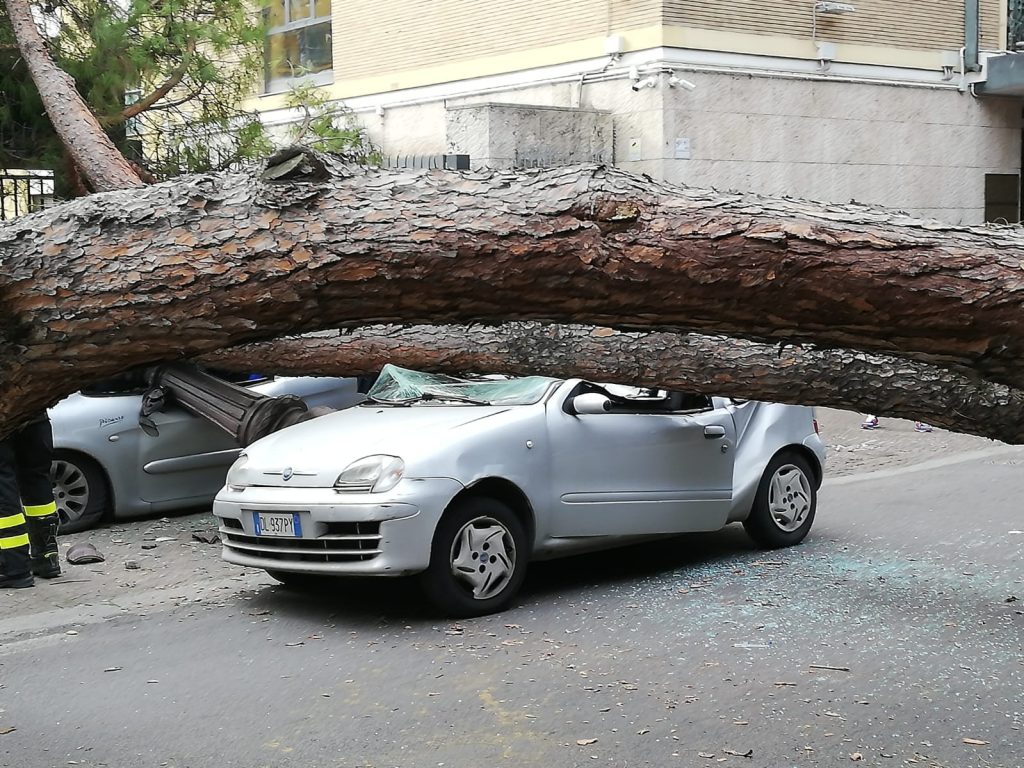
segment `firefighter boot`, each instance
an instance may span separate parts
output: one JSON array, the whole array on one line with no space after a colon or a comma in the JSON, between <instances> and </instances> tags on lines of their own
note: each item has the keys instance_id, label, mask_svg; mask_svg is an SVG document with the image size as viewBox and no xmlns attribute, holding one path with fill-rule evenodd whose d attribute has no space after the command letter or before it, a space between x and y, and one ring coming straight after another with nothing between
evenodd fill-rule
<instances>
[{"instance_id":1,"label":"firefighter boot","mask_svg":"<svg viewBox=\"0 0 1024 768\"><path fill-rule=\"evenodd\" d=\"M34 586L34 579L30 567L29 545L25 545L12 548L5 548L0 551L0 588L25 588Z\"/></svg>"},{"instance_id":2,"label":"firefighter boot","mask_svg":"<svg viewBox=\"0 0 1024 768\"><path fill-rule=\"evenodd\" d=\"M61 575L57 537L59 518L56 513L42 517L29 516L27 519L31 550L31 570L37 576L47 579L51 579Z\"/></svg>"}]
</instances>

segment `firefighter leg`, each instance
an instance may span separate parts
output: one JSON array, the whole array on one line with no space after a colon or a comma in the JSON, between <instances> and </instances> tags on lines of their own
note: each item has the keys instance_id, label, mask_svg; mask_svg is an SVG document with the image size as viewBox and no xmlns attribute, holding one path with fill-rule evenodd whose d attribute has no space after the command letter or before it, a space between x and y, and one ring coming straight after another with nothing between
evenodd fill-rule
<instances>
[{"instance_id":1,"label":"firefighter leg","mask_svg":"<svg viewBox=\"0 0 1024 768\"><path fill-rule=\"evenodd\" d=\"M20 511L15 515L0 517L0 557L2 557L2 570L0 570L0 588L20 588L33 586L34 581L30 564L30 547L24 515Z\"/></svg>"},{"instance_id":2,"label":"firefighter leg","mask_svg":"<svg viewBox=\"0 0 1024 768\"><path fill-rule=\"evenodd\" d=\"M31 547L31 569L35 575L49 579L61 575L57 537L59 519L52 489L51 471L53 444L51 425L47 419L41 418L26 425L16 432L12 439L18 470L17 477L20 494L24 507Z\"/></svg>"},{"instance_id":3,"label":"firefighter leg","mask_svg":"<svg viewBox=\"0 0 1024 768\"><path fill-rule=\"evenodd\" d=\"M30 567L29 540L26 521L21 508L13 450L9 439L0 440L0 588L20 588L33 586L34 580Z\"/></svg>"},{"instance_id":4,"label":"firefighter leg","mask_svg":"<svg viewBox=\"0 0 1024 768\"><path fill-rule=\"evenodd\" d=\"M57 537L59 521L55 505L52 501L49 505L25 506L25 511L31 550L31 569L34 574L47 579L56 577L61 575Z\"/></svg>"}]
</instances>

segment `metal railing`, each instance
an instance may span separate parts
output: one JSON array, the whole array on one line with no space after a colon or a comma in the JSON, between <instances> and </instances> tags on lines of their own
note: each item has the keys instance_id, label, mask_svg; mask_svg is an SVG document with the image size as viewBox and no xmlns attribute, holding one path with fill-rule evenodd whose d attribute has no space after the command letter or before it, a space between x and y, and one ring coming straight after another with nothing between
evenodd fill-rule
<instances>
[{"instance_id":1,"label":"metal railing","mask_svg":"<svg viewBox=\"0 0 1024 768\"><path fill-rule=\"evenodd\" d=\"M49 207L59 202L55 197L54 172L49 170L0 169L0 220L8 220ZM465 154L409 155L382 155L377 162L383 167L396 168L414 168L460 170L470 170L470 156Z\"/></svg>"},{"instance_id":2,"label":"metal railing","mask_svg":"<svg viewBox=\"0 0 1024 768\"><path fill-rule=\"evenodd\" d=\"M382 155L380 165L389 168L415 168L461 170L470 170L470 156L465 154L412 155L399 155Z\"/></svg>"},{"instance_id":3,"label":"metal railing","mask_svg":"<svg viewBox=\"0 0 1024 768\"><path fill-rule=\"evenodd\" d=\"M610 162L603 152L587 153L578 152L564 153L554 153L549 155L537 154L522 154L516 152L510 165L517 169L550 168L580 164L606 164Z\"/></svg>"}]
</instances>

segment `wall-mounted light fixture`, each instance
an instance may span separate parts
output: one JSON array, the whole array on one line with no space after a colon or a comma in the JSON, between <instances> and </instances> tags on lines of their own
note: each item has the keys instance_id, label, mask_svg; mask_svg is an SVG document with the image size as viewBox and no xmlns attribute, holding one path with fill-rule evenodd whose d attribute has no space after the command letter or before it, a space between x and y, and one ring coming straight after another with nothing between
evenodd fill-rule
<instances>
[{"instance_id":1,"label":"wall-mounted light fixture","mask_svg":"<svg viewBox=\"0 0 1024 768\"><path fill-rule=\"evenodd\" d=\"M830 2L823 0L819 0L815 5L815 11L821 13L838 13L853 12L857 9L852 4L836 2Z\"/></svg>"},{"instance_id":2,"label":"wall-mounted light fixture","mask_svg":"<svg viewBox=\"0 0 1024 768\"><path fill-rule=\"evenodd\" d=\"M817 20L818 14L836 14L851 13L856 11L856 7L852 4L839 2L833 2L829 0L818 0L813 4L812 15L812 40L816 41L817 25Z\"/></svg>"},{"instance_id":3,"label":"wall-mounted light fixture","mask_svg":"<svg viewBox=\"0 0 1024 768\"><path fill-rule=\"evenodd\" d=\"M837 47L835 43L824 41L818 41L815 43L816 49L816 53L821 71L827 71L835 57Z\"/></svg>"},{"instance_id":4,"label":"wall-mounted light fixture","mask_svg":"<svg viewBox=\"0 0 1024 768\"><path fill-rule=\"evenodd\" d=\"M942 80L947 81L952 80L956 71L960 68L960 51L943 51L941 55L941 60Z\"/></svg>"}]
</instances>

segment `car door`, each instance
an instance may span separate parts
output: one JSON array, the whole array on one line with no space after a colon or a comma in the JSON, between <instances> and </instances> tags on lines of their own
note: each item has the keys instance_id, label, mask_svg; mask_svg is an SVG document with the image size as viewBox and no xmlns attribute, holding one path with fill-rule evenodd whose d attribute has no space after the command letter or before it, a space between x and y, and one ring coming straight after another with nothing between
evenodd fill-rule
<instances>
[{"instance_id":1,"label":"car door","mask_svg":"<svg viewBox=\"0 0 1024 768\"><path fill-rule=\"evenodd\" d=\"M153 413L150 417L159 434L155 436L142 432L139 437L140 497L152 503L202 501L211 499L222 486L228 469L238 455L240 448L232 437L211 422L191 415L176 406L167 406L164 411Z\"/></svg>"},{"instance_id":2,"label":"car door","mask_svg":"<svg viewBox=\"0 0 1024 768\"><path fill-rule=\"evenodd\" d=\"M666 412L628 412L622 409L608 413L574 414L564 407L565 400L574 394L571 390L565 398L557 398L548 407L549 434L552 462L552 537L649 534L715 530L726 524L731 504L735 429L731 413L725 407Z\"/></svg>"},{"instance_id":3,"label":"car door","mask_svg":"<svg viewBox=\"0 0 1024 768\"><path fill-rule=\"evenodd\" d=\"M143 433L139 436L140 495L146 501L157 504L164 503L186 504L190 502L203 503L212 498L223 485L228 469L238 456L239 447L232 437L208 420L193 416L173 405L169 405L149 417L159 433L155 436ZM349 407L365 399L355 378L319 377L285 377L276 379L242 374L220 373L223 378L267 396L298 395L311 407L322 406L339 409Z\"/></svg>"}]
</instances>

